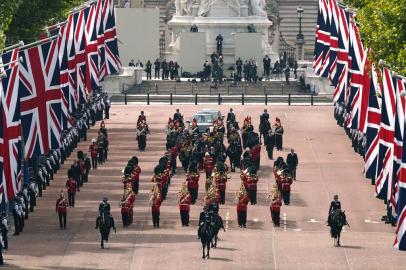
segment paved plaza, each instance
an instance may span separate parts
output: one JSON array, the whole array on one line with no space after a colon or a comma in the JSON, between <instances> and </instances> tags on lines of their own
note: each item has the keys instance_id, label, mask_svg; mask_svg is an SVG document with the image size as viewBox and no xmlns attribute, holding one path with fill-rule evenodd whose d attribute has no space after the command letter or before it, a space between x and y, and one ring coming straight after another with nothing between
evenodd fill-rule
<instances>
[{"instance_id":1,"label":"paved plaza","mask_svg":"<svg viewBox=\"0 0 406 270\"><path fill-rule=\"evenodd\" d=\"M196 269L381 269L405 269L405 254L392 248L395 228L384 224L380 220L385 211L385 204L375 198L370 182L363 177L363 159L353 152L350 141L333 119L333 106L268 106L272 121L277 115L281 120L285 130L284 141L284 151L273 153L285 157L292 147L299 155L298 180L292 184L291 205L281 207L282 223L281 228L274 228L271 222L268 193L274 180L271 169L273 162L267 159L265 149L262 149L258 188L258 205L248 205L248 219L247 228L238 228L236 218L235 194L240 185L239 173L232 173L227 185L226 204L220 208L220 213L226 223L227 232L220 232L218 248L211 250L211 258L205 261L201 257L201 244L197 237L197 221L203 204L204 188L204 176L201 177L198 202L191 207L191 226L182 228L176 198L185 175L179 168L172 180L167 199L161 207L161 226L158 230L152 226L149 196L153 171L165 149L165 125L178 106L111 105L111 117L106 122L110 144L108 161L90 174L89 180L76 196L76 207L68 210L67 230L60 230L55 209L55 202L66 181L66 172L73 160L73 154L66 162L42 197L38 199L38 206L27 221L24 231L21 235L10 239L9 250L4 252L6 268L19 269L137 269L147 270ZM123 169L128 159L134 155L138 156L142 170L140 181L140 189L134 209L134 224L127 229L122 228L119 204L123 191L121 179ZM108 196L117 225L117 234L111 234L109 249L100 250L99 233L94 227L99 203L103 196ZM328 207L334 194L338 194L350 225L342 234L342 247L334 247L326 223ZM138 152L135 136L135 124L140 110L145 110L151 134L148 138L146 152ZM251 115L256 131L259 123L259 116L265 107L261 105L235 106L234 110L241 125L246 116ZM229 106L206 105L202 106L180 105L180 110L187 120L198 110L204 108L219 108L224 115L228 112ZM90 141L97 132L95 127L89 132L88 141L80 143L77 149L87 151Z\"/></svg>"}]
</instances>

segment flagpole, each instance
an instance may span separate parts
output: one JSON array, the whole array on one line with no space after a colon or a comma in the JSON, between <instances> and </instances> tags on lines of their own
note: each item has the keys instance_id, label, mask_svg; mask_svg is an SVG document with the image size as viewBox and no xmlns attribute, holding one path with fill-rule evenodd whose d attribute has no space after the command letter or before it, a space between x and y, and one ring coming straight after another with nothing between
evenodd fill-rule
<instances>
[{"instance_id":1,"label":"flagpole","mask_svg":"<svg viewBox=\"0 0 406 270\"><path fill-rule=\"evenodd\" d=\"M13 64L22 62L23 60L21 56L19 59L3 64L0 64L0 69L2 69L8 66ZM0 71L0 79L5 78L6 76L6 74Z\"/></svg>"},{"instance_id":2,"label":"flagpole","mask_svg":"<svg viewBox=\"0 0 406 270\"><path fill-rule=\"evenodd\" d=\"M23 41L19 41L19 42L13 45L6 47L1 51L2 53L8 51L9 51L18 47L20 47L24 45L24 42Z\"/></svg>"},{"instance_id":3,"label":"flagpole","mask_svg":"<svg viewBox=\"0 0 406 270\"><path fill-rule=\"evenodd\" d=\"M59 35L56 35L49 37L45 39L39 40L35 42L25 45L21 47L20 46L20 50L26 49L34 46L37 45L53 40L57 38L58 36Z\"/></svg>"}]
</instances>

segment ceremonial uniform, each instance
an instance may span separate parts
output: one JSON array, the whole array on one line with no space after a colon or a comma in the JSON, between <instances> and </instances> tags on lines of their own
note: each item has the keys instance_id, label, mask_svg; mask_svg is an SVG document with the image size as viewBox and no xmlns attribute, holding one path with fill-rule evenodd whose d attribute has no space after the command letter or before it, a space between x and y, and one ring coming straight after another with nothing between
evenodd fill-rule
<instances>
[{"instance_id":1,"label":"ceremonial uniform","mask_svg":"<svg viewBox=\"0 0 406 270\"><path fill-rule=\"evenodd\" d=\"M275 226L278 227L280 226L280 209L282 205L282 203L279 196L278 196L273 199L273 200L270 207L271 212L272 220Z\"/></svg>"},{"instance_id":2,"label":"ceremonial uniform","mask_svg":"<svg viewBox=\"0 0 406 270\"><path fill-rule=\"evenodd\" d=\"M260 160L261 146L258 144L253 147L251 152L252 154L252 160L254 167L255 165L256 170L259 170L260 166Z\"/></svg>"},{"instance_id":3,"label":"ceremonial uniform","mask_svg":"<svg viewBox=\"0 0 406 270\"><path fill-rule=\"evenodd\" d=\"M153 225L154 227L159 228L160 214L160 208L162 201L161 195L159 194L158 196L154 197L152 197L151 202L151 208Z\"/></svg>"},{"instance_id":4,"label":"ceremonial uniform","mask_svg":"<svg viewBox=\"0 0 406 270\"><path fill-rule=\"evenodd\" d=\"M244 194L240 194L240 195L237 200L237 207L238 225L241 227L246 227L247 215L247 205L249 201L249 195L245 192Z\"/></svg>"},{"instance_id":5,"label":"ceremonial uniform","mask_svg":"<svg viewBox=\"0 0 406 270\"><path fill-rule=\"evenodd\" d=\"M185 192L183 195L181 191L178 196L179 196L179 207L182 226L189 226L189 219L190 205L192 201L192 198L189 192Z\"/></svg>"},{"instance_id":6,"label":"ceremonial uniform","mask_svg":"<svg viewBox=\"0 0 406 270\"><path fill-rule=\"evenodd\" d=\"M92 166L93 170L97 169L97 164L98 150L99 152L98 147L98 146L95 141L91 146L90 144L89 150L91 158Z\"/></svg>"},{"instance_id":7,"label":"ceremonial uniform","mask_svg":"<svg viewBox=\"0 0 406 270\"><path fill-rule=\"evenodd\" d=\"M66 187L68 192L68 195L69 207L75 207L75 198L77 187L77 183L74 179L70 178L69 178L66 183Z\"/></svg>"},{"instance_id":8,"label":"ceremonial uniform","mask_svg":"<svg viewBox=\"0 0 406 270\"><path fill-rule=\"evenodd\" d=\"M290 194L291 190L292 178L288 176L289 177L283 177L281 185L282 188L281 193L282 191L283 200L285 205L289 205L290 203Z\"/></svg>"},{"instance_id":9,"label":"ceremonial uniform","mask_svg":"<svg viewBox=\"0 0 406 270\"><path fill-rule=\"evenodd\" d=\"M211 155L206 155L204 158L203 164L204 170L206 174L206 181L212 174L212 173L214 166L214 162L213 157L209 156Z\"/></svg>"},{"instance_id":10,"label":"ceremonial uniform","mask_svg":"<svg viewBox=\"0 0 406 270\"><path fill-rule=\"evenodd\" d=\"M131 185L132 189L135 194L138 194L139 186L139 177L141 172L141 168L137 165L133 170L131 177Z\"/></svg>"},{"instance_id":11,"label":"ceremonial uniform","mask_svg":"<svg viewBox=\"0 0 406 270\"><path fill-rule=\"evenodd\" d=\"M249 190L249 196L251 205L253 205L257 204L257 188L258 176L254 174L253 175L249 175L247 180L248 188L249 186L248 192Z\"/></svg>"},{"instance_id":12,"label":"ceremonial uniform","mask_svg":"<svg viewBox=\"0 0 406 270\"><path fill-rule=\"evenodd\" d=\"M66 229L67 210L68 205L68 201L62 196L56 202L56 211L58 214L59 218L60 228Z\"/></svg>"},{"instance_id":13,"label":"ceremonial uniform","mask_svg":"<svg viewBox=\"0 0 406 270\"><path fill-rule=\"evenodd\" d=\"M224 173L222 174L218 172L216 172L214 178L215 182L219 192L219 203L221 204L225 204L225 197L226 189L227 175Z\"/></svg>"},{"instance_id":14,"label":"ceremonial uniform","mask_svg":"<svg viewBox=\"0 0 406 270\"><path fill-rule=\"evenodd\" d=\"M201 175L197 172L195 173L188 173L186 176L187 186L192 199L192 204L195 204L196 201L198 196L198 189L199 185L198 183L200 176Z\"/></svg>"}]
</instances>

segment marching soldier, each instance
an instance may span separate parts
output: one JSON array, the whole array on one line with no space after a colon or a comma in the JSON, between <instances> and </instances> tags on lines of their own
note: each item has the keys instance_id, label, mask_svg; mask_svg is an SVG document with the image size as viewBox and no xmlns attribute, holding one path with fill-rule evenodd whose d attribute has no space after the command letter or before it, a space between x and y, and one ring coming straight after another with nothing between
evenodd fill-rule
<instances>
[{"instance_id":1,"label":"marching soldier","mask_svg":"<svg viewBox=\"0 0 406 270\"><path fill-rule=\"evenodd\" d=\"M192 198L189 191L187 187L187 183L184 182L178 195L179 205L180 214L181 218L182 226L189 226L189 219L190 205L192 201Z\"/></svg>"},{"instance_id":2,"label":"marching soldier","mask_svg":"<svg viewBox=\"0 0 406 270\"><path fill-rule=\"evenodd\" d=\"M290 194L291 190L292 178L290 174L287 174L286 176L282 178L282 182L281 185L282 189L281 191L283 199L285 205L289 205L290 203Z\"/></svg>"},{"instance_id":3,"label":"marching soldier","mask_svg":"<svg viewBox=\"0 0 406 270\"><path fill-rule=\"evenodd\" d=\"M146 122L146 117L144 113L144 111L141 111L140 115L138 116L137 125L142 122Z\"/></svg>"},{"instance_id":4,"label":"marching soldier","mask_svg":"<svg viewBox=\"0 0 406 270\"><path fill-rule=\"evenodd\" d=\"M121 212L122 218L123 227L126 228L130 225L130 220L129 216L130 210L130 206L126 199L124 195L123 195L122 199L120 203Z\"/></svg>"},{"instance_id":5,"label":"marching soldier","mask_svg":"<svg viewBox=\"0 0 406 270\"><path fill-rule=\"evenodd\" d=\"M65 186L66 186L68 194L69 207L75 208L75 198L77 186L77 182L71 176L67 181Z\"/></svg>"},{"instance_id":6,"label":"marching soldier","mask_svg":"<svg viewBox=\"0 0 406 270\"><path fill-rule=\"evenodd\" d=\"M198 189L199 185L198 183L200 176L200 175L195 165L191 166L190 165L189 171L186 175L186 178L188 189L190 193L192 201L192 204L195 204L196 201L198 196Z\"/></svg>"},{"instance_id":7,"label":"marching soldier","mask_svg":"<svg viewBox=\"0 0 406 270\"><path fill-rule=\"evenodd\" d=\"M251 205L253 205L257 204L257 185L258 179L257 172L255 168L256 167L250 167L248 171L249 171L248 176L247 182L249 194L250 201Z\"/></svg>"},{"instance_id":8,"label":"marching soldier","mask_svg":"<svg viewBox=\"0 0 406 270\"><path fill-rule=\"evenodd\" d=\"M152 188L152 190L150 198L151 205L152 219L154 228L159 228L160 214L160 207L162 202L162 198L160 190L157 184L154 184Z\"/></svg>"},{"instance_id":9,"label":"marching soldier","mask_svg":"<svg viewBox=\"0 0 406 270\"><path fill-rule=\"evenodd\" d=\"M141 173L141 169L139 165L138 164L138 158L134 156L132 159L134 168L133 169L131 176L131 185L132 189L135 194L138 194L139 186L139 178Z\"/></svg>"},{"instance_id":10,"label":"marching soldier","mask_svg":"<svg viewBox=\"0 0 406 270\"><path fill-rule=\"evenodd\" d=\"M227 175L225 170L224 163L218 162L216 166L216 171L214 174L214 180L219 193L220 200L219 201L220 204L225 204L225 203L226 183L228 179Z\"/></svg>"},{"instance_id":11,"label":"marching soldier","mask_svg":"<svg viewBox=\"0 0 406 270\"><path fill-rule=\"evenodd\" d=\"M272 196L272 200L270 208L271 212L272 220L274 224L275 227L279 227L280 225L280 209L282 205L280 194L279 192L274 192L276 193Z\"/></svg>"},{"instance_id":12,"label":"marching soldier","mask_svg":"<svg viewBox=\"0 0 406 270\"><path fill-rule=\"evenodd\" d=\"M261 139L263 135L265 141L265 137L268 132L270 128L269 117L269 113L268 115L267 109L264 109L264 111L262 115L260 117L260 124L259 128L260 132L259 140L261 144Z\"/></svg>"},{"instance_id":13,"label":"marching soldier","mask_svg":"<svg viewBox=\"0 0 406 270\"><path fill-rule=\"evenodd\" d=\"M236 195L237 207L238 224L241 229L243 227L246 228L247 214L247 205L249 201L249 197L247 193L243 183L242 182L239 192L238 191Z\"/></svg>"},{"instance_id":14,"label":"marching soldier","mask_svg":"<svg viewBox=\"0 0 406 270\"><path fill-rule=\"evenodd\" d=\"M98 161L97 162L98 152L99 152L97 143L96 139L92 139L92 145L89 146L89 150L91 157L92 166L93 170L95 170L97 169L97 165Z\"/></svg>"},{"instance_id":15,"label":"marching soldier","mask_svg":"<svg viewBox=\"0 0 406 270\"><path fill-rule=\"evenodd\" d=\"M207 152L206 151L203 163L204 170L206 174L206 180L211 176L213 171L214 165L214 161L212 156Z\"/></svg>"},{"instance_id":16,"label":"marching soldier","mask_svg":"<svg viewBox=\"0 0 406 270\"><path fill-rule=\"evenodd\" d=\"M61 191L60 196L60 197L56 202L56 212L58 213L60 226L61 229L66 229L66 224L67 212L68 202L65 198L63 191Z\"/></svg>"}]
</instances>

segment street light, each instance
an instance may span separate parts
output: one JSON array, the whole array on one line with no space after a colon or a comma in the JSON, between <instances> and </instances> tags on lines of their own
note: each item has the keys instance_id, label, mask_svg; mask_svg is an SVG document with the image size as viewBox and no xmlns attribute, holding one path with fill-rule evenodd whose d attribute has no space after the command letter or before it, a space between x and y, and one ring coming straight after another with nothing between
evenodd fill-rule
<instances>
[{"instance_id":1,"label":"street light","mask_svg":"<svg viewBox=\"0 0 406 270\"><path fill-rule=\"evenodd\" d=\"M303 46L305 42L304 41L304 36L302 32L302 25L303 13L304 11L302 7L300 6L298 7L297 8L297 13L299 21L299 32L296 37L297 55L298 60L303 60L304 56Z\"/></svg>"}]
</instances>

